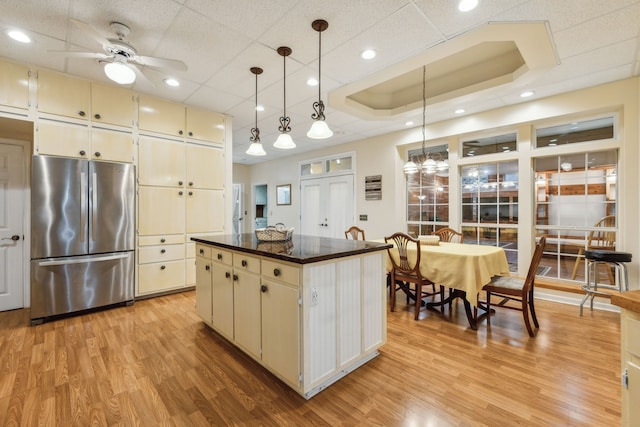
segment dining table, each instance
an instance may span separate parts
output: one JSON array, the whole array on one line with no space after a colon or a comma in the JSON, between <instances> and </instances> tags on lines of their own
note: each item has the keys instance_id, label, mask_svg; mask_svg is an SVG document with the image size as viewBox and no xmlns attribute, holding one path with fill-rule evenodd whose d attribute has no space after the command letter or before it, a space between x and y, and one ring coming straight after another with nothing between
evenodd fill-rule
<instances>
[{"instance_id":1,"label":"dining table","mask_svg":"<svg viewBox=\"0 0 640 427\"><path fill-rule=\"evenodd\" d=\"M464 301L467 318L472 329L476 329L476 319L471 310L471 305L478 306L478 295L484 286L489 283L494 276L501 275L509 275L509 267L504 249L500 247L473 244L442 242L435 244L421 244L421 251L420 274L436 284L451 289L450 295L441 301L425 303L428 308L440 307L459 297ZM418 247L409 245L407 254L410 262L415 262ZM398 253L394 246L387 251L397 260ZM389 273L392 269L392 262L387 255L386 262L386 268Z\"/></svg>"}]
</instances>

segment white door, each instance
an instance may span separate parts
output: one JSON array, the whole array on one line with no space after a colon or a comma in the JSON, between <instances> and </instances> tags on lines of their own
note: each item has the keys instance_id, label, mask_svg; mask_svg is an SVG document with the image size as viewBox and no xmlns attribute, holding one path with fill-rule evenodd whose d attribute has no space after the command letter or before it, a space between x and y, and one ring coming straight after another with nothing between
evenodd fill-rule
<instances>
[{"instance_id":1,"label":"white door","mask_svg":"<svg viewBox=\"0 0 640 427\"><path fill-rule=\"evenodd\" d=\"M24 181L24 155L22 146L4 144L0 144L0 311L4 311L24 307L23 290L23 240L24 196L25 192Z\"/></svg>"},{"instance_id":2,"label":"white door","mask_svg":"<svg viewBox=\"0 0 640 427\"><path fill-rule=\"evenodd\" d=\"M243 184L233 184L233 215L232 213L233 233L238 234L244 233L243 219L244 217L242 198L243 198Z\"/></svg>"},{"instance_id":3,"label":"white door","mask_svg":"<svg viewBox=\"0 0 640 427\"><path fill-rule=\"evenodd\" d=\"M333 177L310 179L301 181L301 226L302 234L323 237L344 238L344 231L354 224L354 198L353 175L342 175Z\"/></svg>"}]
</instances>

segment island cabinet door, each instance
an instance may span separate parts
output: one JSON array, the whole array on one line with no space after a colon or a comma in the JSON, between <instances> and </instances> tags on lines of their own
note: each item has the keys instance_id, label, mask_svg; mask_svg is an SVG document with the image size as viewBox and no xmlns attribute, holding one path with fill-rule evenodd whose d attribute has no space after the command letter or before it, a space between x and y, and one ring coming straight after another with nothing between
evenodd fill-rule
<instances>
[{"instance_id":1,"label":"island cabinet door","mask_svg":"<svg viewBox=\"0 0 640 427\"><path fill-rule=\"evenodd\" d=\"M299 376L300 372L299 363L299 293L298 288L279 283L269 280L263 279L261 290L262 304L262 361L267 367L289 383L296 389L299 385Z\"/></svg>"},{"instance_id":2,"label":"island cabinet door","mask_svg":"<svg viewBox=\"0 0 640 427\"><path fill-rule=\"evenodd\" d=\"M235 269L233 278L234 288L233 306L234 312L234 340L236 344L248 353L257 359L260 360L261 338L261 317L260 276Z\"/></svg>"},{"instance_id":3,"label":"island cabinet door","mask_svg":"<svg viewBox=\"0 0 640 427\"><path fill-rule=\"evenodd\" d=\"M234 289L233 272L231 266L223 263L212 261L213 275L213 280L212 297L213 301L212 326L220 333L233 342L234 332ZM229 260L231 256L229 253Z\"/></svg>"}]
</instances>

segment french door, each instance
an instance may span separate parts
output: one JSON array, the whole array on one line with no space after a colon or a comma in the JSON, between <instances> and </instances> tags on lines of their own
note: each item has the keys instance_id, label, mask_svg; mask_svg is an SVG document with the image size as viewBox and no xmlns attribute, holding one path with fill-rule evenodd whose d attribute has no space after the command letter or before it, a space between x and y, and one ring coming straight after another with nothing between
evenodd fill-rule
<instances>
[{"instance_id":1,"label":"french door","mask_svg":"<svg viewBox=\"0 0 640 427\"><path fill-rule=\"evenodd\" d=\"M307 179L301 181L301 234L322 237L344 238L344 231L355 223L355 210L353 174L344 175L321 178Z\"/></svg>"}]
</instances>

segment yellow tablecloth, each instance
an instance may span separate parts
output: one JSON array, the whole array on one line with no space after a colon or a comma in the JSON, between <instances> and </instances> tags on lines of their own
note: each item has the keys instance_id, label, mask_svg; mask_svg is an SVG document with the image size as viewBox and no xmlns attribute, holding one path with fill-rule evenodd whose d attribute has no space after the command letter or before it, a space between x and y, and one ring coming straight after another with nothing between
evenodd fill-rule
<instances>
[{"instance_id":1,"label":"yellow tablecloth","mask_svg":"<svg viewBox=\"0 0 640 427\"><path fill-rule=\"evenodd\" d=\"M504 250L498 247L478 245L440 242L439 246L422 244L420 271L422 275L438 285L465 291L467 299L472 305L477 305L478 293L495 275L509 275L509 268ZM415 261L416 255L416 248L409 247L408 255L410 261ZM386 265L387 271L391 271L392 267L391 260L387 258ZM397 256L397 251L391 248L392 256Z\"/></svg>"}]
</instances>

